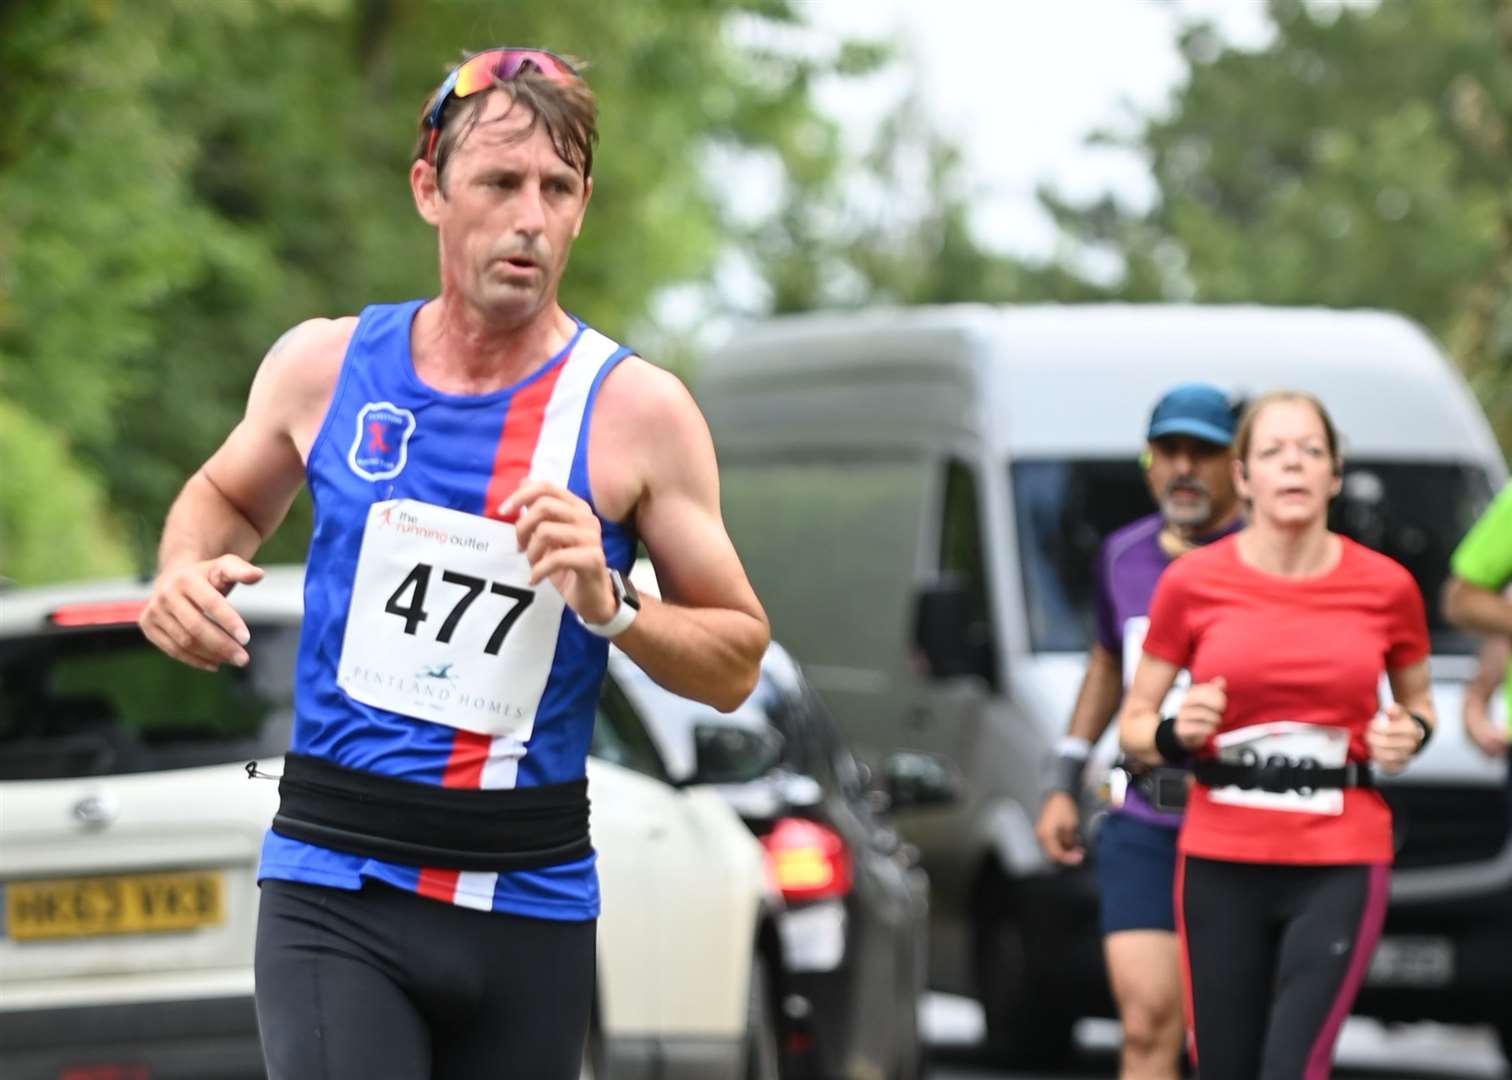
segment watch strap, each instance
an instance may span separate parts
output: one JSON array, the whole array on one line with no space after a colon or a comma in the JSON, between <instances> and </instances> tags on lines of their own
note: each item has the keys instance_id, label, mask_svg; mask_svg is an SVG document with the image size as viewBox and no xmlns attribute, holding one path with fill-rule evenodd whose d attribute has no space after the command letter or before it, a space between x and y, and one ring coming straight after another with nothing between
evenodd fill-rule
<instances>
[{"instance_id":1,"label":"watch strap","mask_svg":"<svg viewBox=\"0 0 1512 1080\"><path fill-rule=\"evenodd\" d=\"M591 623L583 619L581 615L576 616L580 625L590 633L602 638L611 639L626 631L638 615L638 604L632 603L627 597L626 585L619 573L611 569L610 576L611 583L618 601L618 608L608 621L601 623Z\"/></svg>"}]
</instances>

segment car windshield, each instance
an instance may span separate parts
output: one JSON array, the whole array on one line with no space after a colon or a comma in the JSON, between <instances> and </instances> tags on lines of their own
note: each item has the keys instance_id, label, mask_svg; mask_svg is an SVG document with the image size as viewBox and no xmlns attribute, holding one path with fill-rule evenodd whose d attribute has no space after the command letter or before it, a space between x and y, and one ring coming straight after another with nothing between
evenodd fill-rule
<instances>
[{"instance_id":1,"label":"car windshield","mask_svg":"<svg viewBox=\"0 0 1512 1080\"><path fill-rule=\"evenodd\" d=\"M1107 534L1154 509L1137 464L1129 461L1088 459L1020 460L1010 467L1029 628L1036 652L1084 651L1092 635L1092 566L1098 547ZM1437 602L1453 549L1491 497L1490 486L1482 470L1466 465L1360 461L1346 463L1342 493L1331 506L1330 527L1399 561L1413 574L1425 598L1435 653L1471 653L1475 639L1445 624Z\"/></svg>"},{"instance_id":2,"label":"car windshield","mask_svg":"<svg viewBox=\"0 0 1512 1080\"><path fill-rule=\"evenodd\" d=\"M151 646L134 626L60 630L0 639L0 780L34 780L135 773L205 766L280 754L287 749L291 717L291 691L298 632L294 625L254 625L250 664L244 670L227 666L212 675L173 661Z\"/></svg>"}]
</instances>

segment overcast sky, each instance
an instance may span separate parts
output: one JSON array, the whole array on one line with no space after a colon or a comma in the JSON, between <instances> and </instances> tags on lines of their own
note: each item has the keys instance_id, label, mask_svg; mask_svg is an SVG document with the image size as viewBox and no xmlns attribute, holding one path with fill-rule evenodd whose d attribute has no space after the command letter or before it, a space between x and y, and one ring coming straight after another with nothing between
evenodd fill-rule
<instances>
[{"instance_id":1,"label":"overcast sky","mask_svg":"<svg viewBox=\"0 0 1512 1080\"><path fill-rule=\"evenodd\" d=\"M980 239L992 247L1021 254L1046 255L1052 248L1054 231L1033 200L1035 184L1047 180L1070 194L1086 196L1112 190L1133 203L1149 200L1151 188L1147 170L1133 154L1084 146L1085 135L1101 127L1127 128L1131 109L1143 112L1161 108L1185 73L1174 43L1181 23L1195 16L1211 18L1227 40L1250 47L1263 44L1269 33L1262 0L796 0L813 27L841 37L884 36L903 42L903 68L881 94L876 85L825 88L820 99L827 109L860 131L907 87L909 71L918 78L933 122L964 149L973 187L984 194L973 222Z\"/></svg>"}]
</instances>

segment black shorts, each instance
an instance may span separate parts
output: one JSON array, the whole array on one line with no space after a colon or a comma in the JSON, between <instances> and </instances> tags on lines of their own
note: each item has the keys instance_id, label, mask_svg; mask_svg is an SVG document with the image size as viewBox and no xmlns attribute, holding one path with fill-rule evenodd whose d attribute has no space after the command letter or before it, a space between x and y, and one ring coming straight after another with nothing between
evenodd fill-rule
<instances>
[{"instance_id":1,"label":"black shorts","mask_svg":"<svg viewBox=\"0 0 1512 1080\"><path fill-rule=\"evenodd\" d=\"M255 964L258 1023L270 1080L370 1080L375 1077L490 1078L577 1080L594 997L596 922L544 920L457 907L376 883L353 892L272 879L262 882Z\"/></svg>"}]
</instances>

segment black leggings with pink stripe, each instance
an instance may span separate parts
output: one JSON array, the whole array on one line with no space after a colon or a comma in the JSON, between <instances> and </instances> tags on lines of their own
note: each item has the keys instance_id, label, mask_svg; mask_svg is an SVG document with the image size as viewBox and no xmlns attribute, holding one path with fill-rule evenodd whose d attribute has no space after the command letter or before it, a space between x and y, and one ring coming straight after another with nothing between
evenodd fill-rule
<instances>
[{"instance_id":1,"label":"black leggings with pink stripe","mask_svg":"<svg viewBox=\"0 0 1512 1080\"><path fill-rule=\"evenodd\" d=\"M1390 869L1385 864L1310 866L1229 862L1186 856L1177 871L1177 910L1198 1076L1215 1080L1314 1080L1329 1077L1335 1042L1363 979L1384 922Z\"/></svg>"}]
</instances>

